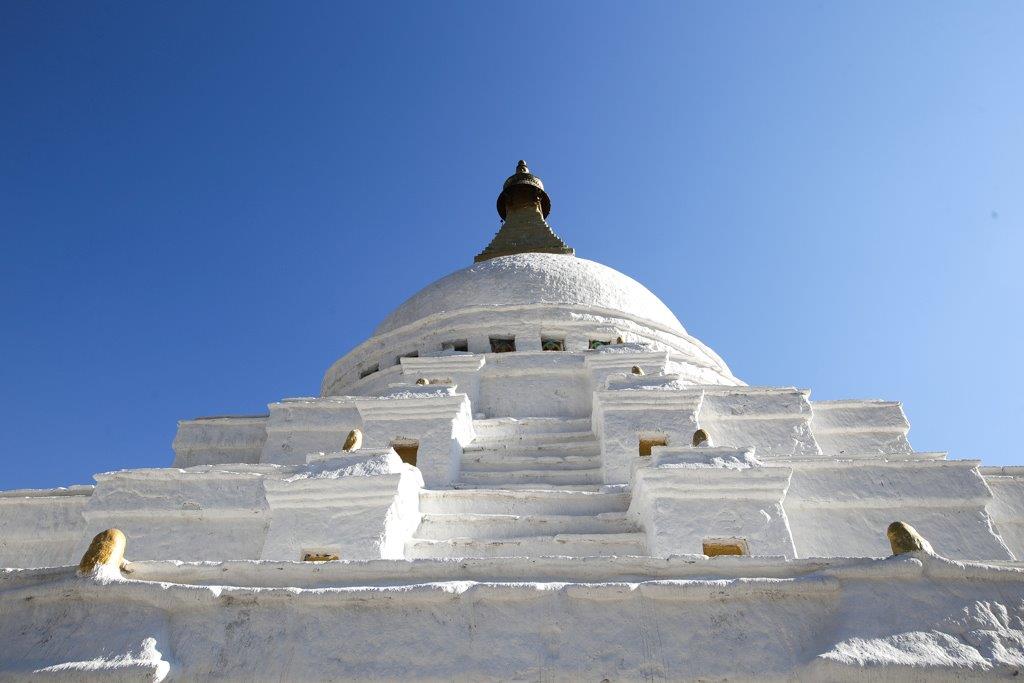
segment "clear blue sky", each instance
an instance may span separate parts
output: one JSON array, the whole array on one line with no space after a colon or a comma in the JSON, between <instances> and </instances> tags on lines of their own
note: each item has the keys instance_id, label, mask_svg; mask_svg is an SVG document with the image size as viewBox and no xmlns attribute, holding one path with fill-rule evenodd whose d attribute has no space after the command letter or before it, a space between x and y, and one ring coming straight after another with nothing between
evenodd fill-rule
<instances>
[{"instance_id":1,"label":"clear blue sky","mask_svg":"<svg viewBox=\"0 0 1024 683\"><path fill-rule=\"evenodd\" d=\"M543 178L553 199L552 225L580 254L642 280L749 384L809 386L816 398L872 397L903 400L915 447L998 464L1024 462L1015 447L1022 418L1022 253L1024 249L1024 4L1018 2L488 3L34 2L9 0L0 7L0 383L0 489L89 483L93 471L170 465L176 419L208 414L259 413L280 397L316 395L324 369L368 335L385 314L430 281L467 265L499 226L493 203L501 183L521 157Z\"/></svg>"}]
</instances>

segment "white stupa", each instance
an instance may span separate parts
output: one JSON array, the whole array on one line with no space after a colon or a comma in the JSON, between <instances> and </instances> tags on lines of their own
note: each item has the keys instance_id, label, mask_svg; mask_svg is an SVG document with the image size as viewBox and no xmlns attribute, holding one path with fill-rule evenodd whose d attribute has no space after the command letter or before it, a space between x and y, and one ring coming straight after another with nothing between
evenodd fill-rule
<instances>
[{"instance_id":1,"label":"white stupa","mask_svg":"<svg viewBox=\"0 0 1024 683\"><path fill-rule=\"evenodd\" d=\"M0 680L572 680L929 679L1017 675L1024 666L1024 542L1024 468L982 468L979 462L913 451L900 403L876 400L813 401L807 388L747 386L652 293L631 277L575 255L545 222L551 205L541 182L521 163L497 199L503 227L473 265L430 284L387 316L372 336L327 369L318 396L282 399L266 415L206 417L179 422L172 467L100 473L92 486L0 492L0 620Z\"/></svg>"}]
</instances>

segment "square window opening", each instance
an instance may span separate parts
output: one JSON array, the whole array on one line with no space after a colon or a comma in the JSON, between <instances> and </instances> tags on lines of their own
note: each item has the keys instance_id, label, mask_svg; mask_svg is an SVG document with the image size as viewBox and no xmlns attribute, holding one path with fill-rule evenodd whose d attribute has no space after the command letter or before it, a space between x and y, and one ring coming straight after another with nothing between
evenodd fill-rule
<instances>
[{"instance_id":1,"label":"square window opening","mask_svg":"<svg viewBox=\"0 0 1024 683\"><path fill-rule=\"evenodd\" d=\"M490 345L492 353L499 353L514 352L516 349L515 341L514 337L490 337Z\"/></svg>"},{"instance_id":2,"label":"square window opening","mask_svg":"<svg viewBox=\"0 0 1024 683\"><path fill-rule=\"evenodd\" d=\"M704 540L702 545L703 553L710 557L723 556L721 555L744 556L749 555L748 545L746 539L736 538L710 538Z\"/></svg>"},{"instance_id":3,"label":"square window opening","mask_svg":"<svg viewBox=\"0 0 1024 683\"><path fill-rule=\"evenodd\" d=\"M664 436L652 436L650 437L641 437L639 441L639 455L642 457L647 457L651 456L653 447L658 446L667 446L667 438Z\"/></svg>"},{"instance_id":4,"label":"square window opening","mask_svg":"<svg viewBox=\"0 0 1024 683\"><path fill-rule=\"evenodd\" d=\"M612 340L607 340L591 339L589 341L588 348L591 350L595 350L600 348L606 346L613 344L615 342Z\"/></svg>"},{"instance_id":5,"label":"square window opening","mask_svg":"<svg viewBox=\"0 0 1024 683\"><path fill-rule=\"evenodd\" d=\"M542 337L541 342L542 351L557 351L555 352L565 351L565 340L561 338L547 337Z\"/></svg>"},{"instance_id":6,"label":"square window opening","mask_svg":"<svg viewBox=\"0 0 1024 683\"><path fill-rule=\"evenodd\" d=\"M322 562L335 561L339 560L339 555L336 553L326 549L303 549L300 554L301 558L303 562Z\"/></svg>"},{"instance_id":7,"label":"square window opening","mask_svg":"<svg viewBox=\"0 0 1024 683\"><path fill-rule=\"evenodd\" d=\"M419 443L417 440L400 438L401 439L395 439L389 444L391 448L395 450L403 462L415 466L417 465L417 459Z\"/></svg>"},{"instance_id":8,"label":"square window opening","mask_svg":"<svg viewBox=\"0 0 1024 683\"><path fill-rule=\"evenodd\" d=\"M415 358L419 357L418 351L407 352L396 357L395 364L397 365L401 365L401 360L404 358Z\"/></svg>"},{"instance_id":9,"label":"square window opening","mask_svg":"<svg viewBox=\"0 0 1024 683\"><path fill-rule=\"evenodd\" d=\"M468 352L468 340L464 339L459 340L454 340L443 342L441 346L442 351Z\"/></svg>"}]
</instances>

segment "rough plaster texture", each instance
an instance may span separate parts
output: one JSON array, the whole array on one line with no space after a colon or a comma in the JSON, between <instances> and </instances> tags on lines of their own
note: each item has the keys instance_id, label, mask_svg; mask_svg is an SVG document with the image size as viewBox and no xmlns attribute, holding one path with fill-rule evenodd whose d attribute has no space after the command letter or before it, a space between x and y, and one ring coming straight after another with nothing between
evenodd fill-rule
<instances>
[{"instance_id":1,"label":"rough plaster texture","mask_svg":"<svg viewBox=\"0 0 1024 683\"><path fill-rule=\"evenodd\" d=\"M906 521L920 531L933 545L938 553L954 558L1012 559L1012 555L1003 540L995 533L986 507L992 502L991 492L977 469L977 461L866 459L844 461L792 461L793 476L785 503L798 553L803 557L837 554L853 556L885 556L889 551L888 540L875 532L893 521Z\"/></svg>"},{"instance_id":2,"label":"rough plaster texture","mask_svg":"<svg viewBox=\"0 0 1024 683\"><path fill-rule=\"evenodd\" d=\"M591 411L591 395L584 371L583 356L537 351L511 354L494 354L492 358L481 370L480 399L473 409L489 417L562 417L573 418L589 416Z\"/></svg>"},{"instance_id":3,"label":"rough plaster texture","mask_svg":"<svg viewBox=\"0 0 1024 683\"><path fill-rule=\"evenodd\" d=\"M185 560L248 558L258 558L268 520L267 507L262 484L264 474L253 470L255 466L240 465L228 471L207 465L186 470L174 468L125 470L94 475L98 484L84 512L87 538L107 528L120 528L130 539L132 556L139 559L158 559L172 557Z\"/></svg>"},{"instance_id":4,"label":"rough plaster texture","mask_svg":"<svg viewBox=\"0 0 1024 683\"><path fill-rule=\"evenodd\" d=\"M831 455L866 453L891 454L902 454L914 452L907 439L910 426L900 403L888 401L842 400L838 401L814 401L810 428L822 452Z\"/></svg>"},{"instance_id":5,"label":"rough plaster texture","mask_svg":"<svg viewBox=\"0 0 1024 683\"><path fill-rule=\"evenodd\" d=\"M405 543L419 523L418 497L423 481L417 469L402 462L393 450L349 455L336 454L313 463L308 468L281 478L268 478L263 482L268 507L273 511L259 558L267 560L300 559L306 552L331 554L348 559L403 558Z\"/></svg>"},{"instance_id":6,"label":"rough plaster texture","mask_svg":"<svg viewBox=\"0 0 1024 683\"><path fill-rule=\"evenodd\" d=\"M85 520L82 515L93 491L93 486L73 486L75 487L44 490L17 490L0 492L0 566L15 567L31 567L56 566L76 563L87 545Z\"/></svg>"},{"instance_id":7,"label":"rough plaster texture","mask_svg":"<svg viewBox=\"0 0 1024 683\"><path fill-rule=\"evenodd\" d=\"M260 462L279 464L300 464L305 462L307 453L339 451L351 429L362 428L362 421L354 401L339 396L337 400L323 401L315 399L296 398L270 404L267 425L267 435Z\"/></svg>"},{"instance_id":8,"label":"rough plaster texture","mask_svg":"<svg viewBox=\"0 0 1024 683\"><path fill-rule=\"evenodd\" d=\"M176 435L172 445L175 452L173 467L185 468L201 465L229 463L260 463L267 435L267 416L249 416L225 417L210 417L179 421Z\"/></svg>"},{"instance_id":9,"label":"rough plaster texture","mask_svg":"<svg viewBox=\"0 0 1024 683\"><path fill-rule=\"evenodd\" d=\"M495 258L447 276L423 289L401 306L382 323L371 338L334 363L322 381L321 395L369 394L393 379L394 367L401 364L401 357L415 351L421 358L440 355L443 343L455 340L467 340L469 354L489 354L489 337L495 335L515 337L517 350L540 350L541 336L562 338L569 353L587 351L590 340L623 341L646 344L655 349L667 351L690 381L708 384L742 385L713 351L687 333L672 313L657 297L631 278L599 264L570 256L531 253ZM361 377L367 368L378 367L380 371Z\"/></svg>"},{"instance_id":10,"label":"rough plaster texture","mask_svg":"<svg viewBox=\"0 0 1024 683\"><path fill-rule=\"evenodd\" d=\"M1019 568L959 564L921 553L883 560L844 560L810 563L742 558L686 559L651 564L640 558L611 559L600 562L526 561L329 563L337 567L291 563L190 565L139 562L134 578L101 581L75 576L72 568L7 572L0 581L0 677L17 680L39 670L60 671L64 680L96 680L98 673L128 669L139 680L687 680L959 680L978 677L1014 677L1024 665L1024 586Z\"/></svg>"},{"instance_id":11,"label":"rough plaster texture","mask_svg":"<svg viewBox=\"0 0 1024 683\"><path fill-rule=\"evenodd\" d=\"M783 504L790 481L791 468L775 466L767 467L754 457L753 449L674 447L656 447L650 457L635 460L632 482L633 493L630 514L646 530L648 553L659 556L700 553L704 541L718 539L743 539L751 554L796 557L796 552Z\"/></svg>"},{"instance_id":12,"label":"rough plaster texture","mask_svg":"<svg viewBox=\"0 0 1024 683\"><path fill-rule=\"evenodd\" d=\"M451 485L458 477L463 446L471 442L475 436L469 402L465 395L456 393L454 388L431 385L394 387L384 396L358 400L357 404L362 420L366 447L387 448L394 439L413 439L419 443L417 466L426 484L432 487Z\"/></svg>"},{"instance_id":13,"label":"rough plaster texture","mask_svg":"<svg viewBox=\"0 0 1024 683\"><path fill-rule=\"evenodd\" d=\"M756 445L759 457L817 454L821 452L810 430L811 408L808 399L809 391L789 388L743 387L729 388L708 387L703 390L703 398L698 419L699 426L707 431L714 443L722 445Z\"/></svg>"},{"instance_id":14,"label":"rough plaster texture","mask_svg":"<svg viewBox=\"0 0 1024 683\"><path fill-rule=\"evenodd\" d=\"M950 679L1017 674L1024 657L1024 534L1024 468L990 468L912 450L901 405L883 401L811 401L805 388L744 386L715 353L687 334L673 314L642 285L606 267L568 256L521 254L475 265L432 284L393 313L374 334L327 370L319 396L271 402L266 416L210 417L179 422L173 467L98 473L95 487L0 493L0 565L41 568L0 575L0 679L75 680L402 680L413 678L445 680ZM72 567L98 530L123 529L133 574L77 577ZM890 553L884 529L898 519L914 525L943 557L988 562L969 566L925 554L876 561ZM708 559L699 554L707 541L733 543L755 556ZM416 467L402 462L390 445L418 443ZM344 439L355 427L364 431L363 449L342 454ZM513 337L516 352L493 353L491 336ZM296 562L307 553L338 555L343 561ZM691 447L695 430L706 430L713 446ZM542 351L541 338L559 339L564 351ZM665 443L642 457L640 440Z\"/></svg>"},{"instance_id":15,"label":"rough plaster texture","mask_svg":"<svg viewBox=\"0 0 1024 683\"><path fill-rule=\"evenodd\" d=\"M1016 559L1024 559L1024 467L1017 466L1013 467L980 467L980 473L994 496L987 508L995 528Z\"/></svg>"},{"instance_id":16,"label":"rough plaster texture","mask_svg":"<svg viewBox=\"0 0 1024 683\"><path fill-rule=\"evenodd\" d=\"M543 304L572 305L581 309L605 309L627 314L631 317L682 333L684 329L673 313L653 294L636 280L599 263L571 256L535 253L524 253L489 260L450 274L420 291L392 312L376 329L375 334L382 334L433 315L461 309L525 306Z\"/></svg>"}]
</instances>

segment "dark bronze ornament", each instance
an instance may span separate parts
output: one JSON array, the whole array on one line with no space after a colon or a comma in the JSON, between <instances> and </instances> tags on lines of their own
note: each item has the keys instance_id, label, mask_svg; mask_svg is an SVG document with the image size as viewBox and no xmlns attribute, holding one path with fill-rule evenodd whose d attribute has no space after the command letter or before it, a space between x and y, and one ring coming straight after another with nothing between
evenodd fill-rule
<instances>
[{"instance_id":1,"label":"dark bronze ornament","mask_svg":"<svg viewBox=\"0 0 1024 683\"><path fill-rule=\"evenodd\" d=\"M479 262L502 256L525 253L541 253L574 255L574 250L563 242L554 232L546 220L551 208L551 203L541 180L530 172L524 160L519 160L516 173L506 180L497 200L497 210L504 222L491 242L474 260Z\"/></svg>"},{"instance_id":2,"label":"dark bronze ornament","mask_svg":"<svg viewBox=\"0 0 1024 683\"><path fill-rule=\"evenodd\" d=\"M545 192L542 180L531 173L524 160L518 160L516 173L506 179L502 190L497 199L497 211L502 220L506 220L507 212L506 203L519 188L529 188L530 193L539 199L542 210L542 214L545 220L550 213L551 207L550 197Z\"/></svg>"}]
</instances>

